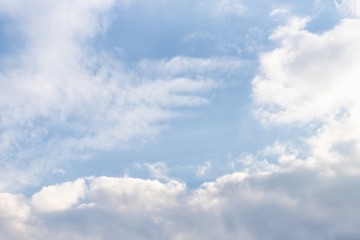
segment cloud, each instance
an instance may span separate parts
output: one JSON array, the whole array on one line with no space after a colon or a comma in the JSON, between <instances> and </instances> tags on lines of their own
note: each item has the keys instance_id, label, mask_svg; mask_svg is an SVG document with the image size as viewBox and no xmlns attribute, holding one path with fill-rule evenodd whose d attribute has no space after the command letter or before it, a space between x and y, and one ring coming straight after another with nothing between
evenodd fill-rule
<instances>
[{"instance_id":1,"label":"cloud","mask_svg":"<svg viewBox=\"0 0 360 240\"><path fill-rule=\"evenodd\" d=\"M236 0L222 0L217 4L216 8L215 13L216 11L216 15L243 15L246 10L246 8L244 4L240 1Z\"/></svg>"},{"instance_id":2,"label":"cloud","mask_svg":"<svg viewBox=\"0 0 360 240\"><path fill-rule=\"evenodd\" d=\"M140 169L145 169L149 172L150 176L156 179L163 180L168 180L170 179L168 175L169 170L167 166L164 162L156 162L154 163L146 163L142 164L138 163L133 167Z\"/></svg>"},{"instance_id":3,"label":"cloud","mask_svg":"<svg viewBox=\"0 0 360 240\"><path fill-rule=\"evenodd\" d=\"M243 1L239 0L228 0L212 1L214 0L208 1L199 0L197 1L196 1L198 9L203 13L211 14L210 15L210 16L218 18L219 17L239 16L243 16L247 9L246 5Z\"/></svg>"},{"instance_id":4,"label":"cloud","mask_svg":"<svg viewBox=\"0 0 360 240\"><path fill-rule=\"evenodd\" d=\"M32 200L31 199L32 204L36 210L42 212L46 212L63 211L68 209L78 202L84 194L84 180L80 179L74 182L64 183L60 185L45 187L39 192L33 195Z\"/></svg>"},{"instance_id":5,"label":"cloud","mask_svg":"<svg viewBox=\"0 0 360 240\"><path fill-rule=\"evenodd\" d=\"M269 17L274 17L285 16L289 14L289 10L288 7L279 7L281 8L276 8L271 11L269 15Z\"/></svg>"},{"instance_id":6,"label":"cloud","mask_svg":"<svg viewBox=\"0 0 360 240\"><path fill-rule=\"evenodd\" d=\"M69 182L46 186L29 196L6 193L0 194L0 227L3 238L10 239L117 239L121 237L127 239L247 239L358 239L360 222L358 184L359 180L359 109L357 65L359 61L358 19L343 19L337 26L323 33L313 33L306 29L307 18L294 18L286 25L278 28L272 35L279 47L265 53L260 58L260 71L253 81L253 95L257 110L257 117L266 124L299 126L308 134L302 139L305 146L277 141L257 154L244 154L232 162L233 169L238 165L242 169L190 190L182 181L173 180L168 174L166 165L160 163L143 165L162 181L127 177L85 177ZM91 150L111 148L129 143L131 139L153 137L161 128L161 123L177 114L181 107L203 105L209 101L204 92L216 86L211 72L232 63L234 59L202 59L179 57L155 61L143 60L135 66L136 71L109 57L95 55L82 48L82 43L102 27L87 28L64 46L60 52L48 43L44 49L59 57L53 60L38 52L40 43L29 45L21 55L24 62L1 73L1 93L0 109L8 114L1 116L1 152L4 166L3 179L10 178L9 183L3 180L4 188L15 181L28 182L27 175L17 174L23 170L38 174L64 160L82 156ZM210 165L205 163L204 168L204 174ZM242 65L235 62L233 70ZM12 4L8 11L16 11ZM52 40L50 35L45 42Z\"/></svg>"},{"instance_id":7,"label":"cloud","mask_svg":"<svg viewBox=\"0 0 360 240\"><path fill-rule=\"evenodd\" d=\"M196 176L200 178L203 178L209 175L211 172L212 165L210 161L206 161L205 163L204 161L204 164L198 167L196 172Z\"/></svg>"},{"instance_id":8,"label":"cloud","mask_svg":"<svg viewBox=\"0 0 360 240\"><path fill-rule=\"evenodd\" d=\"M287 173L277 174L280 182L276 184L287 196L294 196L295 202L303 213L297 217L293 210L285 212L289 215L289 221L298 226L294 230L295 235L287 238L294 239L310 239L314 238L337 239L357 239L360 233L349 226L359 219L352 219L350 212L359 212L353 201L357 198L353 185L359 177L359 120L359 108L360 104L357 92L359 75L356 67L359 60L360 47L354 39L360 38L355 30L359 27L359 20L346 18L341 20L335 27L323 33L314 34L305 29L308 19L295 18L288 25L278 28L273 35L273 39L279 44L279 48L261 55L261 71L253 81L253 95L258 107L256 114L268 126L275 124L301 127L304 134L303 140L304 146L290 147L290 156L283 144L276 143L273 147L268 147L264 153L275 154L281 169L286 169ZM274 183L270 177L266 190ZM309 233L306 229L311 226L315 231ZM288 183L297 185L290 190Z\"/></svg>"},{"instance_id":9,"label":"cloud","mask_svg":"<svg viewBox=\"0 0 360 240\"><path fill-rule=\"evenodd\" d=\"M357 159L359 155L359 112L360 102L356 90L359 86L357 64L360 58L360 46L356 40L360 40L360 36L356 30L360 24L359 19L343 19L333 28L323 33L313 33L305 29L306 24L310 19L298 18L293 18L288 25L280 27L273 33L272 38L279 43L279 47L262 55L260 59L261 72L253 79L253 97L257 106L255 113L263 123L268 125L275 124L281 125L300 126L308 132L304 140L307 150L304 150L304 163L321 168L327 171L331 168L333 172L344 171L358 171Z\"/></svg>"},{"instance_id":10,"label":"cloud","mask_svg":"<svg viewBox=\"0 0 360 240\"><path fill-rule=\"evenodd\" d=\"M360 5L359 1L355 0L341 0L339 1L335 1L336 8L337 8L340 13L344 16L351 17L360 17Z\"/></svg>"},{"instance_id":11,"label":"cloud","mask_svg":"<svg viewBox=\"0 0 360 240\"><path fill-rule=\"evenodd\" d=\"M177 76L185 74L195 77L200 77L205 74L210 72L214 74L219 74L220 71L225 78L226 74L232 74L239 70L246 65L246 61L242 61L241 59L232 57L219 57L201 58L183 57L178 56L168 60L163 60L155 61L143 60L139 62L138 67L138 72L148 74L149 69L153 74L169 76Z\"/></svg>"},{"instance_id":12,"label":"cloud","mask_svg":"<svg viewBox=\"0 0 360 240\"><path fill-rule=\"evenodd\" d=\"M0 193L0 230L2 234L2 238L7 239L24 239L30 234L35 234L36 231L32 227L29 223L29 219L31 218L31 208L29 204L29 200L25 197L21 195L17 195L5 193Z\"/></svg>"},{"instance_id":13,"label":"cloud","mask_svg":"<svg viewBox=\"0 0 360 240\"><path fill-rule=\"evenodd\" d=\"M341 114L354 104L358 102L358 98L354 91L357 86L357 77L356 64L359 58L360 47L355 40L360 36L354 29L358 28L360 21L353 19L344 19L334 28L324 33L318 34L312 33L304 29L307 19L294 18L288 25L278 28L271 37L281 45L276 49L261 56L261 74L257 75L253 81L253 93L254 99L259 105L258 114L263 121L275 123L290 123L295 122L304 123L317 120L324 121L327 117Z\"/></svg>"},{"instance_id":14,"label":"cloud","mask_svg":"<svg viewBox=\"0 0 360 240\"><path fill-rule=\"evenodd\" d=\"M127 147L134 141L140 144L154 138L163 128L168 120L181 115L181 108L200 106L210 103L206 93L223 83L215 81L220 77L214 73L235 71L243 66L237 59L218 58L206 59L177 56L173 58L156 60L143 60L131 66L103 51L96 48L96 38L109 28L113 11L121 6L128 6L129 1L93 0L85 3L81 1L50 1L43 3L36 1L20 1L0 1L1 14L12 20L8 24L15 29L24 44L11 56L3 56L4 67L0 73L0 163L3 170L0 174L2 179L0 189L14 188L14 180L18 186L36 183L45 174L52 171L65 161L87 158L95 151Z\"/></svg>"},{"instance_id":15,"label":"cloud","mask_svg":"<svg viewBox=\"0 0 360 240\"><path fill-rule=\"evenodd\" d=\"M359 176L347 175L328 177L310 169L302 168L292 171L282 171L263 174L249 174L241 172L225 175L212 182L208 182L193 190L187 189L183 183L172 180L165 182L132 178L96 177L84 178L58 185L48 186L34 194L31 201L27 197L8 194L0 195L2 206L8 203L5 213L2 207L2 220L0 226L13 239L28 239L35 235L39 239L63 239L67 238L78 239L117 239L120 233L123 238L140 239L218 239L223 236L229 239L333 239L356 238L360 233L357 227L360 220L357 216L359 211L358 203L360 195L355 191ZM73 195L74 189L81 189L82 197L68 205L65 196ZM37 203L41 199L45 199L47 204L41 206L43 211L39 211ZM62 201L67 208L54 208ZM55 193L64 197L55 198ZM16 228L9 224L18 224Z\"/></svg>"}]
</instances>

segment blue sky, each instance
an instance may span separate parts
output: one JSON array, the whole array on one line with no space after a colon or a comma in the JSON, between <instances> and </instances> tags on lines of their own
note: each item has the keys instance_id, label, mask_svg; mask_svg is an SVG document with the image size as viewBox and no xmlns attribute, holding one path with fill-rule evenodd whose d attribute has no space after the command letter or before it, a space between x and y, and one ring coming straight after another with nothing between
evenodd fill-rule
<instances>
[{"instance_id":1,"label":"blue sky","mask_svg":"<svg viewBox=\"0 0 360 240\"><path fill-rule=\"evenodd\" d=\"M76 1L0 0L0 239L171 239L175 240L200 239L358 239L360 235L357 184L360 180L360 108L358 63L360 59L360 2L356 0L276 1L218 0L173 1L161 0L98 0Z\"/></svg>"}]
</instances>

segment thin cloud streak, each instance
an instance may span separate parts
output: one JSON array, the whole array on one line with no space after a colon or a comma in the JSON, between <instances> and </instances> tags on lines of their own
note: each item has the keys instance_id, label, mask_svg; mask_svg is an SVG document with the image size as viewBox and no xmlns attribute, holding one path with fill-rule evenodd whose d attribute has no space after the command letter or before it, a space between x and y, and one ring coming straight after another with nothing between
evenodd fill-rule
<instances>
[{"instance_id":1,"label":"thin cloud streak","mask_svg":"<svg viewBox=\"0 0 360 240\"><path fill-rule=\"evenodd\" d=\"M154 138L170 120L182 114L179 108L201 106L210 103L206 93L217 86L213 72L233 71L242 67L241 62L234 59L206 59L183 57L178 56L171 59L155 60L144 60L132 67L127 66L122 62L102 52L93 52L91 40L106 30L109 24L109 13L119 4L128 4L128 2L102 1L95 0L90 2L72 1L59 2L53 1L42 4L36 1L27 3L14 1L13 5L1 1L2 13L16 20L14 25L25 40L25 46L13 58L17 63L9 66L0 73L0 109L2 113L0 120L1 135L0 152L2 169L1 173L2 179L0 189L12 188L15 181L19 185L36 184L46 172L50 172L65 161L87 158L95 151L127 147L135 138L139 142L145 142ZM30 11L25 11L27 4L34 4ZM226 69L220 69L226 65Z\"/></svg>"}]
</instances>

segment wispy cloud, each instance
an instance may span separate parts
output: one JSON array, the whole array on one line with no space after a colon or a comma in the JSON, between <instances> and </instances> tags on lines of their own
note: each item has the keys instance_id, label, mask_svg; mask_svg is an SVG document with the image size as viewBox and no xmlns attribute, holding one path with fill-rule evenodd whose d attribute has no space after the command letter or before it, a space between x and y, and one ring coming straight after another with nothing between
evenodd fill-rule
<instances>
[{"instance_id":1,"label":"wispy cloud","mask_svg":"<svg viewBox=\"0 0 360 240\"><path fill-rule=\"evenodd\" d=\"M89 2L71 1L40 3L36 1L25 2L15 1L11 4L2 2L2 13L13 20L12 26L18 29L19 35L24 41L24 46L14 55L5 59L9 64L0 72L0 119L1 137L0 148L2 171L2 189L12 185L13 180L21 184L33 183L38 176L50 171L60 163L66 160L88 157L94 151L126 146L135 138L140 142L156 137L166 121L177 116L176 108L183 107L201 106L209 102L205 92L216 87L214 72L227 72L241 67L240 61L233 59L206 59L183 57L159 60L144 60L133 66L129 66L103 52L94 50L92 41L108 27L112 10L119 4L125 4L129 2L101 1L94 0Z\"/></svg>"},{"instance_id":2,"label":"wispy cloud","mask_svg":"<svg viewBox=\"0 0 360 240\"><path fill-rule=\"evenodd\" d=\"M336 0L335 3L337 8L342 15L346 17L360 17L360 5L359 1L355 0L342 0L338 1Z\"/></svg>"}]
</instances>

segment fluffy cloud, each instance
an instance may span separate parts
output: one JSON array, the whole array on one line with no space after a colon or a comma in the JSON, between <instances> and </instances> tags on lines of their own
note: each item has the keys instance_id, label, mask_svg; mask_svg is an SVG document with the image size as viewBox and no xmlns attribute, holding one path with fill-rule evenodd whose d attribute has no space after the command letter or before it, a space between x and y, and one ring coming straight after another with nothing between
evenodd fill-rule
<instances>
[{"instance_id":1,"label":"fluffy cloud","mask_svg":"<svg viewBox=\"0 0 360 240\"><path fill-rule=\"evenodd\" d=\"M360 46L356 40L360 38L360 34L356 30L360 24L359 20L351 19L345 19L333 29L321 34L312 33L304 29L307 19L294 18L287 26L278 28L271 37L280 43L280 47L261 56L261 74L256 77L253 82L254 90L254 100L261 105L258 113L264 121L283 123L299 122L304 123L316 120L323 120L328 116L340 114L359 100L355 91L358 85L357 80L357 62L360 57Z\"/></svg>"},{"instance_id":2,"label":"fluffy cloud","mask_svg":"<svg viewBox=\"0 0 360 240\"><path fill-rule=\"evenodd\" d=\"M81 179L72 183L71 182L60 185L45 187L39 192L33 195L32 200L32 204L37 211L44 212L62 211L67 209L76 204L79 200L84 194L84 180Z\"/></svg>"},{"instance_id":3,"label":"fluffy cloud","mask_svg":"<svg viewBox=\"0 0 360 240\"><path fill-rule=\"evenodd\" d=\"M312 33L305 29L306 24L309 19L293 18L288 25L279 28L273 33L272 38L279 42L279 47L272 51L265 53L261 56L261 73L256 76L253 81L253 97L258 106L255 114L266 124L295 124L308 129L310 136L305 141L309 151L304 158L306 164L322 168L327 171L331 165L335 173L341 170L356 172L358 168L359 144L360 101L356 91L359 87L359 74L357 70L360 57L360 35L355 29L360 28L360 21L356 19L344 19L333 28L323 33L318 34Z\"/></svg>"},{"instance_id":4,"label":"fluffy cloud","mask_svg":"<svg viewBox=\"0 0 360 240\"><path fill-rule=\"evenodd\" d=\"M130 239L217 239L224 237L232 239L353 239L360 234L357 226L360 222L358 201L360 196L356 188L359 177L348 175L325 177L317 172L309 169L298 169L294 172L282 171L264 174L248 174L239 172L223 176L212 182L205 183L198 189L190 190L181 182L172 180L162 183L156 180L147 180L125 177L126 178L93 177L57 185L45 187L33 196L31 201L23 196L4 194L0 195L2 220L0 226L11 239L28 239L36 235L36 239L116 239L120 237ZM75 200L69 206L67 196L72 196L75 189L80 189L82 197ZM40 212L38 204L42 201L47 203L42 205ZM60 202L68 207L58 208ZM56 194L63 197L56 198Z\"/></svg>"}]
</instances>

